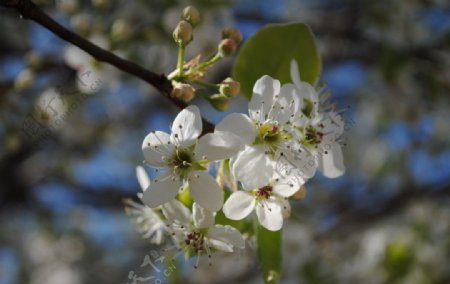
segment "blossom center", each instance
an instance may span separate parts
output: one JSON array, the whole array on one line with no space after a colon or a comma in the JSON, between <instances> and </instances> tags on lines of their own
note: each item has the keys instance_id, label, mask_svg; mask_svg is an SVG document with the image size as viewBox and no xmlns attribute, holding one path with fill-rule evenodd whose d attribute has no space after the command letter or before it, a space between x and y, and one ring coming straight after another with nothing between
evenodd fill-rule
<instances>
[{"instance_id":1,"label":"blossom center","mask_svg":"<svg viewBox=\"0 0 450 284\"><path fill-rule=\"evenodd\" d=\"M309 126L304 129L304 138L301 139L300 142L301 143L307 146L316 146L322 142L324 134L321 132L317 130L312 126Z\"/></svg>"},{"instance_id":2,"label":"blossom center","mask_svg":"<svg viewBox=\"0 0 450 284\"><path fill-rule=\"evenodd\" d=\"M171 165L178 174L183 175L187 174L195 161L192 153L193 152L186 148L177 148L175 151L174 155L171 157L170 162Z\"/></svg>"},{"instance_id":3,"label":"blossom center","mask_svg":"<svg viewBox=\"0 0 450 284\"><path fill-rule=\"evenodd\" d=\"M265 186L256 190L254 193L257 200L265 200L269 199L269 198L272 194L272 186Z\"/></svg>"},{"instance_id":4,"label":"blossom center","mask_svg":"<svg viewBox=\"0 0 450 284\"><path fill-rule=\"evenodd\" d=\"M196 253L201 253L205 251L205 245L204 234L200 231L193 231L186 235L186 236L184 240L185 244Z\"/></svg>"},{"instance_id":5,"label":"blossom center","mask_svg":"<svg viewBox=\"0 0 450 284\"><path fill-rule=\"evenodd\" d=\"M257 125L257 136L253 144L266 144L275 151L279 143L284 139L290 138L289 134L285 131L276 123L268 122Z\"/></svg>"}]
</instances>

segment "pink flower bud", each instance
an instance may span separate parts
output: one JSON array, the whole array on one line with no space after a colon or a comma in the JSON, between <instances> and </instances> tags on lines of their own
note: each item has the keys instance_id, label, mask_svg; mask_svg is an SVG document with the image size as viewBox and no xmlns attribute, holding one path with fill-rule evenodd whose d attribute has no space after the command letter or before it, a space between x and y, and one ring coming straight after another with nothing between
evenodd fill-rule
<instances>
[{"instance_id":1,"label":"pink flower bud","mask_svg":"<svg viewBox=\"0 0 450 284\"><path fill-rule=\"evenodd\" d=\"M221 94L216 94L210 97L210 102L211 104L216 110L221 111L226 111L229 107L230 103L230 99L227 97Z\"/></svg>"},{"instance_id":2,"label":"pink flower bud","mask_svg":"<svg viewBox=\"0 0 450 284\"><path fill-rule=\"evenodd\" d=\"M192 25L188 22L184 20L181 20L178 24L173 33L173 37L176 43L180 43L187 44L193 39L193 30Z\"/></svg>"},{"instance_id":3,"label":"pink flower bud","mask_svg":"<svg viewBox=\"0 0 450 284\"><path fill-rule=\"evenodd\" d=\"M230 39L234 40L238 45L242 40L242 36L241 32L237 29L232 27L227 27L222 30L222 38L225 39Z\"/></svg>"},{"instance_id":4,"label":"pink flower bud","mask_svg":"<svg viewBox=\"0 0 450 284\"><path fill-rule=\"evenodd\" d=\"M193 99L195 95L195 89L190 84L178 83L173 87L173 89L171 94L173 98L174 97L184 101L187 102Z\"/></svg>"},{"instance_id":5,"label":"pink flower bud","mask_svg":"<svg viewBox=\"0 0 450 284\"><path fill-rule=\"evenodd\" d=\"M193 6L189 6L185 8L182 13L182 19L188 22L194 27L198 25L200 21L200 14L198 10L194 7Z\"/></svg>"},{"instance_id":6,"label":"pink flower bud","mask_svg":"<svg viewBox=\"0 0 450 284\"><path fill-rule=\"evenodd\" d=\"M221 94L222 94L228 97L233 97L239 94L240 90L240 83L236 81L235 81L231 78L227 78L220 84L220 88L219 89Z\"/></svg>"},{"instance_id":7,"label":"pink flower bud","mask_svg":"<svg viewBox=\"0 0 450 284\"><path fill-rule=\"evenodd\" d=\"M237 46L235 41L231 39L224 39L220 42L219 47L219 52L220 52L222 56L229 56L235 53L237 48Z\"/></svg>"}]
</instances>

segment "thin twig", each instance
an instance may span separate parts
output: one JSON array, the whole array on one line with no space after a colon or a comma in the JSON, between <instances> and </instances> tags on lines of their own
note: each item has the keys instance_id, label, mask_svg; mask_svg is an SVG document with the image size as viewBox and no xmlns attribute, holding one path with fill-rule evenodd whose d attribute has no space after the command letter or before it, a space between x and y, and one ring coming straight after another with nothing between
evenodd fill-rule
<instances>
[{"instance_id":1,"label":"thin twig","mask_svg":"<svg viewBox=\"0 0 450 284\"><path fill-rule=\"evenodd\" d=\"M166 97L175 105L181 109L187 107L186 103L171 96L172 87L171 83L164 74L158 74L144 68L132 62L121 58L111 52L103 49L64 27L55 21L41 9L29 0L0 0L0 6L17 10L24 19L30 19L44 27L62 39L75 45L89 54L99 61L107 63L125 72L135 76L147 82L158 90L162 95ZM214 131L214 125L203 118L203 134Z\"/></svg>"}]
</instances>

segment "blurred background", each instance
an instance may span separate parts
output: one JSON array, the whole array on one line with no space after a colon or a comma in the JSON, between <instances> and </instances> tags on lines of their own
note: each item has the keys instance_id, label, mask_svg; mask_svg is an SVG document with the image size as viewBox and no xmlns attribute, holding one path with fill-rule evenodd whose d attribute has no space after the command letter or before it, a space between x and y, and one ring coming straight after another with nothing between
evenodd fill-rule
<instances>
[{"instance_id":1,"label":"blurred background","mask_svg":"<svg viewBox=\"0 0 450 284\"><path fill-rule=\"evenodd\" d=\"M444 0L372 1L303 0L185 1L66 0L34 1L59 22L98 44L153 71L168 73L175 68L177 52L170 36L185 5L194 5L202 12L203 23L194 32L195 41L187 48L188 57L202 53L206 58L215 52L223 26L238 26L246 39L267 23L307 22L315 33L323 62L322 82L327 84L337 106L350 109L344 113L347 123L344 154L347 173L338 179L326 179L318 175L308 183L306 200L292 202L294 212L284 228L284 258L282 283L450 283L450 130L450 3ZM146 83L97 62L34 23L21 19L15 10L0 9L0 284L27 283L39 284L130 283L129 272L138 270L145 256L152 250L160 252L163 247L155 247L140 237L124 212L122 198L135 198L139 188L135 175L135 166L142 163L141 142L150 130L167 130L178 110ZM155 279L140 283L198 283L262 283L254 252L250 249L244 253L214 258L212 268L205 262L195 271L190 263L180 265L168 278L154 270ZM200 105L205 117L216 123L231 111L247 112L246 100L239 98L234 101L229 111L221 114L200 100L193 102ZM229 75L233 59L222 61L210 76L210 81L219 82Z\"/></svg>"}]
</instances>

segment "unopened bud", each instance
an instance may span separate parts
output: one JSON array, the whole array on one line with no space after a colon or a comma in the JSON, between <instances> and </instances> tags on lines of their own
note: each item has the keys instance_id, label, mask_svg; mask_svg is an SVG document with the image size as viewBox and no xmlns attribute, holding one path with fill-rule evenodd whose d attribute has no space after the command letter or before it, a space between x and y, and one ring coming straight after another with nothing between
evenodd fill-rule
<instances>
[{"instance_id":1,"label":"unopened bud","mask_svg":"<svg viewBox=\"0 0 450 284\"><path fill-rule=\"evenodd\" d=\"M219 51L222 56L229 56L235 53L237 48L236 42L234 40L230 39L224 39L220 42L219 47Z\"/></svg>"},{"instance_id":2,"label":"unopened bud","mask_svg":"<svg viewBox=\"0 0 450 284\"><path fill-rule=\"evenodd\" d=\"M182 19L183 19L188 22L193 26L191 27L195 27L199 24L200 20L200 14L198 10L194 7L193 6L189 6L185 8L182 13Z\"/></svg>"},{"instance_id":3,"label":"unopened bud","mask_svg":"<svg viewBox=\"0 0 450 284\"><path fill-rule=\"evenodd\" d=\"M178 83L173 87L172 93L172 97L174 97L184 101L187 102L193 99L195 95L195 89L190 84Z\"/></svg>"},{"instance_id":4,"label":"unopened bud","mask_svg":"<svg viewBox=\"0 0 450 284\"><path fill-rule=\"evenodd\" d=\"M240 90L240 83L236 81L235 81L231 78L226 78L220 85L220 86L219 90L221 94L226 96L229 97L233 97L239 94Z\"/></svg>"},{"instance_id":5,"label":"unopened bud","mask_svg":"<svg viewBox=\"0 0 450 284\"><path fill-rule=\"evenodd\" d=\"M15 79L14 83L14 87L18 90L25 90L30 88L33 86L35 79L35 77L34 72L29 69L24 69L19 73Z\"/></svg>"},{"instance_id":6,"label":"unopened bud","mask_svg":"<svg viewBox=\"0 0 450 284\"><path fill-rule=\"evenodd\" d=\"M241 32L237 29L233 27L227 27L222 30L222 38L225 39L230 39L234 40L236 44L239 44L242 40L242 36Z\"/></svg>"},{"instance_id":7,"label":"unopened bud","mask_svg":"<svg viewBox=\"0 0 450 284\"><path fill-rule=\"evenodd\" d=\"M188 22L184 20L181 20L178 24L173 33L173 36L176 43L188 44L193 38L193 30L192 25Z\"/></svg>"},{"instance_id":8,"label":"unopened bud","mask_svg":"<svg viewBox=\"0 0 450 284\"><path fill-rule=\"evenodd\" d=\"M227 97L221 94L216 94L210 97L210 102L211 104L216 110L221 111L226 111L229 107L230 103L230 99Z\"/></svg>"}]
</instances>

